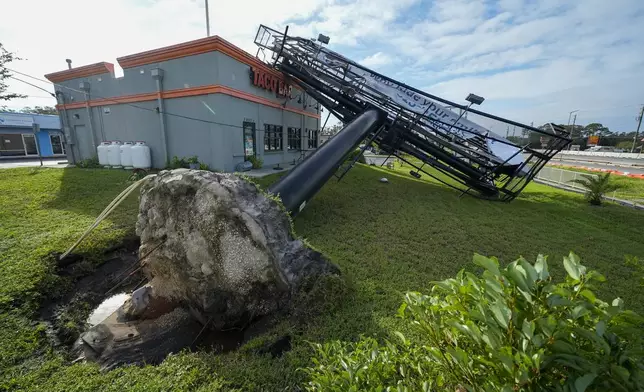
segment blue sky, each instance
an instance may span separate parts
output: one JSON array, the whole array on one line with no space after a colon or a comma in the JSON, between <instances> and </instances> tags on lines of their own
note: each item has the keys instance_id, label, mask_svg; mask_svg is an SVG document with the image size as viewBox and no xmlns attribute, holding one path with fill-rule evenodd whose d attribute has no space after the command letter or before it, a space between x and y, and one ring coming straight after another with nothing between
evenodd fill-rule
<instances>
[{"instance_id":1,"label":"blue sky","mask_svg":"<svg viewBox=\"0 0 644 392\"><path fill-rule=\"evenodd\" d=\"M618 131L633 131L639 105L644 104L644 1L638 0L470 0L378 0L242 1L222 2L210 0L212 32L255 54L253 37L260 22L279 29L289 25L292 34L309 37L322 33L331 36L330 48L387 75L436 95L461 102L470 91L487 98L481 109L526 123L567 122L570 111L579 109L577 123L601 122ZM49 25L54 21L69 21L59 24L58 35L74 37L73 44L57 45L61 41L43 38L42 32L25 33L23 18L7 18L0 27L0 36L5 46L27 58L15 68L38 75L62 69L68 56L77 65L100 61L114 61L116 57L204 36L204 9L202 0L113 0L107 8L99 10L86 0L62 0L54 2L42 0L37 15L31 12L35 4L27 2L12 2L9 14L34 16L31 26ZM43 93L12 82L12 87L33 97L9 104L15 107L47 103Z\"/></svg>"}]
</instances>

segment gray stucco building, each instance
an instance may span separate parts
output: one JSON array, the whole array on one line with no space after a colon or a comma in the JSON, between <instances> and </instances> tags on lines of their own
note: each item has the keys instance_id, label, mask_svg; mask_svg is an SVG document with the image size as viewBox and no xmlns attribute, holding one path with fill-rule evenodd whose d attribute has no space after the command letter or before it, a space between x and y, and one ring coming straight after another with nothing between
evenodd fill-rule
<instances>
[{"instance_id":1,"label":"gray stucco building","mask_svg":"<svg viewBox=\"0 0 644 392\"><path fill-rule=\"evenodd\" d=\"M317 148L320 110L316 102L298 89L296 84L249 54L219 37L215 36L118 58L124 73L123 77L114 77L113 64L103 62L44 75L48 80L57 84L56 91L64 130L67 156L72 162L96 156L96 147L103 141L145 141L151 149L152 165L161 169L174 156L184 157L197 155L201 161L218 170L231 171L250 154L263 158L264 166L288 165L302 158L307 152Z\"/></svg>"}]
</instances>

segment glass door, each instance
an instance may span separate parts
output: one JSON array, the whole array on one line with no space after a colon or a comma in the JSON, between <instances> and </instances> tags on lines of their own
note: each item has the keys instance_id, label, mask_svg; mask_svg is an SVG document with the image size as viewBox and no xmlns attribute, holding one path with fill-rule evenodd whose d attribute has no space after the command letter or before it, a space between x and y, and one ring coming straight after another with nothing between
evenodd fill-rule
<instances>
[{"instance_id":1,"label":"glass door","mask_svg":"<svg viewBox=\"0 0 644 392\"><path fill-rule=\"evenodd\" d=\"M64 143L63 145L62 139L62 135L58 134L50 134L50 138L52 149L53 154L56 155L61 155L65 154Z\"/></svg>"},{"instance_id":2,"label":"glass door","mask_svg":"<svg viewBox=\"0 0 644 392\"><path fill-rule=\"evenodd\" d=\"M244 153L245 157L256 156L256 148L255 127L255 123L249 122L243 122L243 137Z\"/></svg>"},{"instance_id":3,"label":"glass door","mask_svg":"<svg viewBox=\"0 0 644 392\"><path fill-rule=\"evenodd\" d=\"M25 149L25 154L28 156L34 155L38 155L38 150L34 134L22 134L22 137Z\"/></svg>"}]
</instances>

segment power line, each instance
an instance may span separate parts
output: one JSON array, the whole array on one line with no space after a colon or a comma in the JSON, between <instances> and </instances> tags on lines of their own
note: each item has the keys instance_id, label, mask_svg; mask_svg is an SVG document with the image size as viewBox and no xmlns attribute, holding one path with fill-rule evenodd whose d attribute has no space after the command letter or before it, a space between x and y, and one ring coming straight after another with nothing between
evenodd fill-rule
<instances>
[{"instance_id":1,"label":"power line","mask_svg":"<svg viewBox=\"0 0 644 392\"><path fill-rule=\"evenodd\" d=\"M55 99L55 94L52 93L45 89L41 87L31 83L15 77L13 76L9 76L9 78L16 80L31 86L46 92L52 96L50 97L54 97Z\"/></svg>"},{"instance_id":2,"label":"power line","mask_svg":"<svg viewBox=\"0 0 644 392\"><path fill-rule=\"evenodd\" d=\"M138 109L158 113L162 113L167 115L190 120L218 125L243 129L243 126L227 124L214 121L206 120L178 114L172 113L166 111L162 111L158 108L154 109L151 109L130 103L121 102L114 98L109 98L94 94L94 96L100 99L119 104L127 105ZM87 92L80 90L76 89L33 76L22 72L7 68L5 69L27 77L59 87L67 89L79 93L84 94Z\"/></svg>"},{"instance_id":3,"label":"power line","mask_svg":"<svg viewBox=\"0 0 644 392\"><path fill-rule=\"evenodd\" d=\"M36 98L49 99L53 99L51 98L56 99L50 96L48 97L46 96L32 95L28 95L25 97L30 98Z\"/></svg>"}]
</instances>

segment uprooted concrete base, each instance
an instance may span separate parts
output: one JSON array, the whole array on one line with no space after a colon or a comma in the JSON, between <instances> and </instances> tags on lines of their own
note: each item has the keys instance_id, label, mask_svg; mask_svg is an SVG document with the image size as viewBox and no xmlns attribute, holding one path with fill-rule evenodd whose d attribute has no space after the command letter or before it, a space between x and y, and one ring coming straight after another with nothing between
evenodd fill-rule
<instances>
[{"instance_id":1,"label":"uprooted concrete base","mask_svg":"<svg viewBox=\"0 0 644 392\"><path fill-rule=\"evenodd\" d=\"M86 358L95 360L108 367L123 363L155 362L158 358L187 346L203 330L224 330L232 328L243 328L260 317L274 314L289 305L289 301L300 289L301 283L322 275L337 274L338 270L319 253L310 249L293 235L290 219L279 203L264 194L255 185L233 175L181 169L164 171L144 184L141 190L140 208L136 229L141 241L139 256L142 268L150 283L141 289L115 313L83 334L80 344Z\"/></svg>"}]
</instances>

